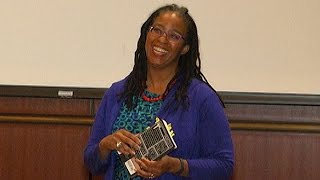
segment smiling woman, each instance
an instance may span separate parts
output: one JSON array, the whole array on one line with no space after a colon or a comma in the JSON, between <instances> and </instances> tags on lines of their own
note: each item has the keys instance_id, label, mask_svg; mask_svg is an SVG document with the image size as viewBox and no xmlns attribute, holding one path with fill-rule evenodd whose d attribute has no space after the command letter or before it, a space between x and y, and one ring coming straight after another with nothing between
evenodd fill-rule
<instances>
[{"instance_id":1,"label":"smiling woman","mask_svg":"<svg viewBox=\"0 0 320 180\"><path fill-rule=\"evenodd\" d=\"M149 16L142 25L134 60L134 67L128 76L112 85L105 94L100 105L84 155L85 163L90 171L95 174L104 173L106 179L128 179L140 180L146 178L156 178L160 180L188 179L227 179L231 177L233 170L233 146L231 138L231 133L228 121L223 109L224 104L216 92L207 80L201 71L201 64L197 26L194 20L189 13L187 8L173 4L160 7ZM149 149L143 139L136 136L158 119L164 119L174 127L175 134L174 138L177 148L161 158L156 160L146 156L142 158L137 155L139 149L147 149L154 154L161 154L161 148L167 144L156 144L160 148ZM133 164L135 168L127 170L128 164ZM123 157L130 157L128 161L123 162ZM159 134L153 137L158 140Z\"/></svg>"}]
</instances>

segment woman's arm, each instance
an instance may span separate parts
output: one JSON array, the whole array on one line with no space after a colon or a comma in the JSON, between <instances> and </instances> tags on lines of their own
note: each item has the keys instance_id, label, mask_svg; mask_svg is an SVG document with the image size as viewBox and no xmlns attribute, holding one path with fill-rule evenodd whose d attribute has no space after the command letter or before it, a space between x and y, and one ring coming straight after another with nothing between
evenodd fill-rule
<instances>
[{"instance_id":1,"label":"woman's arm","mask_svg":"<svg viewBox=\"0 0 320 180\"><path fill-rule=\"evenodd\" d=\"M189 170L189 176L194 179L198 178L207 179L228 179L232 176L234 162L233 147L230 128L228 120L221 105L217 95L212 93L208 93L204 101L200 105L199 109L200 111L199 128L198 133L199 131L200 158L196 159L187 159Z\"/></svg>"},{"instance_id":2,"label":"woman's arm","mask_svg":"<svg viewBox=\"0 0 320 180\"><path fill-rule=\"evenodd\" d=\"M110 158L107 154L111 153L107 151L103 158L100 157L102 157L99 146L99 142L103 139L107 132L105 124L106 117L105 117L107 106L107 96L110 95L110 92L106 92L101 102L97 113L91 130L91 134L87 145L84 151L84 160L85 164L92 174L99 174L105 172L106 169Z\"/></svg>"}]
</instances>

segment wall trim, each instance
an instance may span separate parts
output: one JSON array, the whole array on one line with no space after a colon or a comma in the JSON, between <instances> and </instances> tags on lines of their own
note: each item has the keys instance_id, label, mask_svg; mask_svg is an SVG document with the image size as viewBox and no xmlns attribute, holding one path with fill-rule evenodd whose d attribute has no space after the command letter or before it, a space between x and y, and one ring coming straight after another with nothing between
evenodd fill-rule
<instances>
[{"instance_id":1,"label":"wall trim","mask_svg":"<svg viewBox=\"0 0 320 180\"><path fill-rule=\"evenodd\" d=\"M100 99L102 98L104 93L107 88L93 88L71 87L63 87L55 86L57 87L45 86L22 86L4 85L0 85L0 96L11 97L29 97L50 98L64 98L85 99ZM71 96L59 96L59 91L71 92L74 94L70 97Z\"/></svg>"},{"instance_id":2,"label":"wall trim","mask_svg":"<svg viewBox=\"0 0 320 180\"><path fill-rule=\"evenodd\" d=\"M92 117L83 117L79 116L75 117L65 116L41 116L19 115L0 115L0 123L22 123L41 124L62 124L81 125L92 125L94 118Z\"/></svg>"},{"instance_id":3,"label":"wall trim","mask_svg":"<svg viewBox=\"0 0 320 180\"><path fill-rule=\"evenodd\" d=\"M64 98L87 99L101 99L108 88L93 88L71 87L63 87L55 86L57 87L47 86L28 86L0 85L0 96L19 97L32 97L55 98ZM320 94L300 94L278 93L271 93L249 92L242 92L222 91L218 91L222 98L226 104L269 104L292 105L301 105L316 106L320 106ZM72 97L63 97L58 95L60 91L72 91L73 93Z\"/></svg>"},{"instance_id":4,"label":"wall trim","mask_svg":"<svg viewBox=\"0 0 320 180\"><path fill-rule=\"evenodd\" d=\"M231 121L230 126L232 130L241 130L264 131L288 132L316 133L320 133L320 124L316 123L312 124L310 123L306 124L298 123L282 123L260 122L243 122ZM15 115L0 115L0 123L20 123L39 124L72 125L87 125L91 126L94 120L94 117L80 117L58 116L37 116Z\"/></svg>"},{"instance_id":5,"label":"wall trim","mask_svg":"<svg viewBox=\"0 0 320 180\"><path fill-rule=\"evenodd\" d=\"M222 94L221 95L223 100L228 104L257 104L266 105L270 104L277 105L301 105L320 106L320 94L297 94L291 93L293 94L287 93L269 93L247 92L236 92L222 91L218 93Z\"/></svg>"},{"instance_id":6,"label":"wall trim","mask_svg":"<svg viewBox=\"0 0 320 180\"><path fill-rule=\"evenodd\" d=\"M244 130L261 131L265 131L288 132L292 132L311 133L320 133L320 124L312 124L292 123L275 123L265 122L261 123L247 122L238 122L232 121L230 124L231 129L234 130Z\"/></svg>"}]
</instances>

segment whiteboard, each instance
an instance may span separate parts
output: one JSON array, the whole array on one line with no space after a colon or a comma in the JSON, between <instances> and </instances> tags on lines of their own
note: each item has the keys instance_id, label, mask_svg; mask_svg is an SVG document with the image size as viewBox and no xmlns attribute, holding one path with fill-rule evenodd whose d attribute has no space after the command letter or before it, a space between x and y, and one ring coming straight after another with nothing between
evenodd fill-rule
<instances>
[{"instance_id":1,"label":"whiteboard","mask_svg":"<svg viewBox=\"0 0 320 180\"><path fill-rule=\"evenodd\" d=\"M176 1L134 0L33 0L0 0L0 63L1 67L0 76L0 84L7 85L63 86L82 87L109 87L112 83L125 77L132 70L134 53L139 35L140 27L153 10L165 4L174 2L186 6L198 25L200 40L200 48L203 71L210 83L219 91L260 92L301 93L320 94L320 88L320 32L320 0L262 0L258 1L250 0L235 1L203 0Z\"/></svg>"}]
</instances>

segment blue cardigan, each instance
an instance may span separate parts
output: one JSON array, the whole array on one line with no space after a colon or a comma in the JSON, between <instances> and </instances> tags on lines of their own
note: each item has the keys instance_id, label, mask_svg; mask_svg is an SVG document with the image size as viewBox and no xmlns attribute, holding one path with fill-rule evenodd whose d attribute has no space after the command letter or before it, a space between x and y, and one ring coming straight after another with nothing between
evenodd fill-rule
<instances>
[{"instance_id":1,"label":"blue cardigan","mask_svg":"<svg viewBox=\"0 0 320 180\"><path fill-rule=\"evenodd\" d=\"M181 105L178 109L172 110L168 110L164 108L169 101L173 99L179 83L176 83L171 89L163 103L163 104L157 115L159 118L164 119L171 124L175 133L174 139L178 148L172 151L169 155L175 157L179 157L187 160L189 168L189 178L167 173L155 179L162 180L195 179L218 180L229 179L233 171L234 160L233 147L229 125L222 106L216 94L204 83L198 80L193 79L188 90L189 103L190 105L188 109L184 109ZM118 101L117 94L124 89L125 79L113 84L106 92L102 100L93 125L91 135L84 153L84 161L86 165L93 174L98 174L105 173L105 180L112 180L114 171L115 160L115 156L111 154L104 160L99 160L99 154L98 145L101 139L111 133L113 124L117 117L123 101Z\"/></svg>"}]
</instances>

